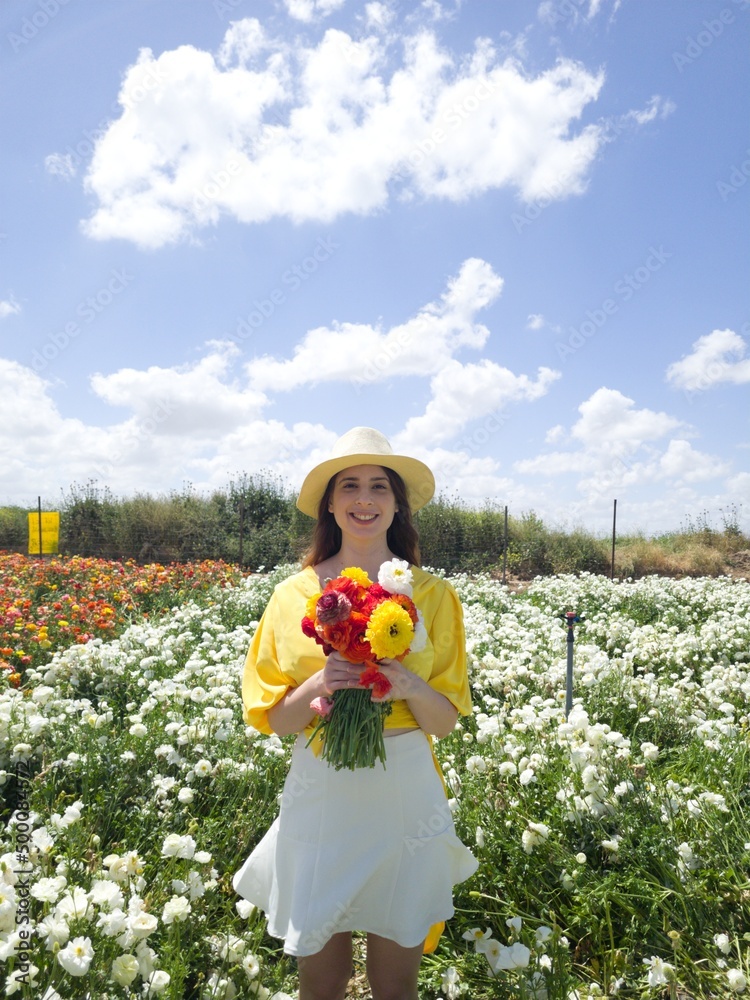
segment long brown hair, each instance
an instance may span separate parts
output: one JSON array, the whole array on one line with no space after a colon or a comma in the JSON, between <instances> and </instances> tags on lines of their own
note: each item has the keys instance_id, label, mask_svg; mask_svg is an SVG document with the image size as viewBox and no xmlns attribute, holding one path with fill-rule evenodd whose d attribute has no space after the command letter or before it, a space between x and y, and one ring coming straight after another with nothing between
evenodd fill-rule
<instances>
[{"instance_id":1,"label":"long brown hair","mask_svg":"<svg viewBox=\"0 0 750 1000\"><path fill-rule=\"evenodd\" d=\"M418 533L413 521L406 488L403 479L392 469L383 466L394 494L397 510L387 534L387 543L390 550L399 558L407 560L410 564L421 566ZM342 542L342 532L328 508L336 478L335 474L329 481L318 506L318 514L310 547L303 557L302 568L316 565L332 556L340 550Z\"/></svg>"}]
</instances>

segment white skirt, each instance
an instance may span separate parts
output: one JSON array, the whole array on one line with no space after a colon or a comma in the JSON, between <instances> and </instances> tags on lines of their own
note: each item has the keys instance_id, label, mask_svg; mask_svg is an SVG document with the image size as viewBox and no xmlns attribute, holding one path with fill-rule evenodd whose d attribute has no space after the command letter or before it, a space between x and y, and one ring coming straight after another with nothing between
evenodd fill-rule
<instances>
[{"instance_id":1,"label":"white skirt","mask_svg":"<svg viewBox=\"0 0 750 1000\"><path fill-rule=\"evenodd\" d=\"M422 944L431 926L453 916L452 887L476 872L478 862L456 834L441 779L435 768L431 748L422 729L385 739L387 762L371 769L335 770L305 747L306 737L301 735L294 746L291 765L283 790L279 816L233 879L235 891L267 914L269 935L284 940L284 952L298 957L318 953L334 933L358 930L389 938L405 948Z\"/></svg>"}]
</instances>

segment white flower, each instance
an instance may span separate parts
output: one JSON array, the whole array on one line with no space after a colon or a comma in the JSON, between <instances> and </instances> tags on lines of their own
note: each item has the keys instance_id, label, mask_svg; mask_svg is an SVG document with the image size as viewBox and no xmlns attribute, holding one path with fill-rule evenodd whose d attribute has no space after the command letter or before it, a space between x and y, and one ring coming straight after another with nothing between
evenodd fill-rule
<instances>
[{"instance_id":1,"label":"white flower","mask_svg":"<svg viewBox=\"0 0 750 1000\"><path fill-rule=\"evenodd\" d=\"M212 856L210 852L206 851L196 851L194 855L194 859L197 863L202 864L207 864L211 862Z\"/></svg>"},{"instance_id":2,"label":"white flower","mask_svg":"<svg viewBox=\"0 0 750 1000\"><path fill-rule=\"evenodd\" d=\"M124 896L118 885L111 880L107 879L95 879L92 883L88 895L92 903L101 908L111 911L124 907Z\"/></svg>"},{"instance_id":3,"label":"white flower","mask_svg":"<svg viewBox=\"0 0 750 1000\"><path fill-rule=\"evenodd\" d=\"M647 760L654 761L658 759L659 753L659 748L654 744L648 741L641 743L640 748L643 755Z\"/></svg>"},{"instance_id":4,"label":"white flower","mask_svg":"<svg viewBox=\"0 0 750 1000\"><path fill-rule=\"evenodd\" d=\"M88 971L94 956L94 952L91 941L88 937L76 937L57 953L57 958L59 963L65 971L74 976L84 976Z\"/></svg>"},{"instance_id":5,"label":"white flower","mask_svg":"<svg viewBox=\"0 0 750 1000\"><path fill-rule=\"evenodd\" d=\"M142 911L130 917L128 921L129 929L136 939L144 939L156 930L159 922L155 916L144 911Z\"/></svg>"},{"instance_id":6,"label":"white flower","mask_svg":"<svg viewBox=\"0 0 750 1000\"><path fill-rule=\"evenodd\" d=\"M417 622L414 626L414 634L409 649L411 653L417 653L422 651L426 646L428 638L428 633L426 629L421 611L417 608Z\"/></svg>"},{"instance_id":7,"label":"white flower","mask_svg":"<svg viewBox=\"0 0 750 1000\"><path fill-rule=\"evenodd\" d=\"M746 977L741 970L732 968L727 971L727 976L729 988L734 992L740 993L744 991L747 985L747 981Z\"/></svg>"},{"instance_id":8,"label":"white flower","mask_svg":"<svg viewBox=\"0 0 750 1000\"><path fill-rule=\"evenodd\" d=\"M511 947L505 947L501 946L495 959L491 964L493 972L518 968L523 968L528 966L531 953L529 949L520 942L516 941Z\"/></svg>"},{"instance_id":9,"label":"white flower","mask_svg":"<svg viewBox=\"0 0 750 1000\"><path fill-rule=\"evenodd\" d=\"M7 974L5 988L5 995L8 996L12 995L22 988L22 983L27 986L38 986L37 975L39 971L39 967L30 963L26 963L20 967Z\"/></svg>"},{"instance_id":10,"label":"white flower","mask_svg":"<svg viewBox=\"0 0 750 1000\"><path fill-rule=\"evenodd\" d=\"M378 583L390 593L398 593L412 597L412 572L407 561L399 559L394 559L382 564L378 573Z\"/></svg>"},{"instance_id":11,"label":"white flower","mask_svg":"<svg viewBox=\"0 0 750 1000\"><path fill-rule=\"evenodd\" d=\"M184 804L190 804L194 800L195 794L191 788L187 786L182 786L179 790L177 795L178 801Z\"/></svg>"},{"instance_id":12,"label":"white flower","mask_svg":"<svg viewBox=\"0 0 750 1000\"><path fill-rule=\"evenodd\" d=\"M576 856L576 861L580 864L585 864L587 860L586 854L580 851Z\"/></svg>"},{"instance_id":13,"label":"white flower","mask_svg":"<svg viewBox=\"0 0 750 1000\"><path fill-rule=\"evenodd\" d=\"M55 944L62 946L67 943L70 935L70 931L67 921L62 917L50 913L37 924L36 931L44 940L48 950L52 950Z\"/></svg>"},{"instance_id":14,"label":"white flower","mask_svg":"<svg viewBox=\"0 0 750 1000\"><path fill-rule=\"evenodd\" d=\"M137 959L132 954L124 954L117 957L112 964L111 978L120 985L127 986L131 984L138 974L139 971Z\"/></svg>"},{"instance_id":15,"label":"white flower","mask_svg":"<svg viewBox=\"0 0 750 1000\"><path fill-rule=\"evenodd\" d=\"M195 853L196 843L194 839L188 835L170 834L165 837L162 847L161 857L176 857L186 859L192 859Z\"/></svg>"},{"instance_id":16,"label":"white flower","mask_svg":"<svg viewBox=\"0 0 750 1000\"><path fill-rule=\"evenodd\" d=\"M213 766L210 761L203 759L197 762L194 767L194 773L199 777L210 777L213 773Z\"/></svg>"},{"instance_id":17,"label":"white flower","mask_svg":"<svg viewBox=\"0 0 750 1000\"><path fill-rule=\"evenodd\" d=\"M478 826L476 829L475 838L476 843L478 848L484 848L485 844L485 835L482 827Z\"/></svg>"},{"instance_id":18,"label":"white flower","mask_svg":"<svg viewBox=\"0 0 750 1000\"><path fill-rule=\"evenodd\" d=\"M608 852L612 854L618 854L621 837L617 835L610 840L603 840L600 845Z\"/></svg>"},{"instance_id":19,"label":"white flower","mask_svg":"<svg viewBox=\"0 0 750 1000\"><path fill-rule=\"evenodd\" d=\"M450 966L442 976L442 988L446 995L447 1000L456 1000L460 995L460 989L459 985L460 979L459 975L455 967Z\"/></svg>"},{"instance_id":20,"label":"white flower","mask_svg":"<svg viewBox=\"0 0 750 1000\"><path fill-rule=\"evenodd\" d=\"M246 900L242 899L235 904L235 908L242 919L249 919L255 911L256 909L255 905Z\"/></svg>"},{"instance_id":21,"label":"white flower","mask_svg":"<svg viewBox=\"0 0 750 1000\"><path fill-rule=\"evenodd\" d=\"M524 851L528 854L532 853L535 846L545 841L549 835L549 828L544 824L530 822L522 835L522 842Z\"/></svg>"},{"instance_id":22,"label":"white flower","mask_svg":"<svg viewBox=\"0 0 750 1000\"><path fill-rule=\"evenodd\" d=\"M506 926L510 929L514 929L518 934L521 931L523 922L521 917L515 917L511 918L506 918Z\"/></svg>"},{"instance_id":23,"label":"white flower","mask_svg":"<svg viewBox=\"0 0 750 1000\"><path fill-rule=\"evenodd\" d=\"M536 776L534 770L531 768L525 768L521 773L519 777L520 784L523 786L526 786L536 780Z\"/></svg>"},{"instance_id":24,"label":"white flower","mask_svg":"<svg viewBox=\"0 0 750 1000\"><path fill-rule=\"evenodd\" d=\"M129 731L130 735L140 738L144 737L148 734L148 730L146 726L142 723L138 722L130 726Z\"/></svg>"},{"instance_id":25,"label":"white flower","mask_svg":"<svg viewBox=\"0 0 750 1000\"><path fill-rule=\"evenodd\" d=\"M649 965L648 985L652 987L669 983L669 975L674 972L673 966L656 956L652 956L650 960L644 959L644 964Z\"/></svg>"},{"instance_id":26,"label":"white flower","mask_svg":"<svg viewBox=\"0 0 750 1000\"><path fill-rule=\"evenodd\" d=\"M250 953L244 956L241 963L248 980L253 980L259 975L260 967L258 960L254 954Z\"/></svg>"},{"instance_id":27,"label":"white flower","mask_svg":"<svg viewBox=\"0 0 750 1000\"><path fill-rule=\"evenodd\" d=\"M472 755L466 761L466 770L470 773L485 773L487 768L487 764L484 758L478 755Z\"/></svg>"},{"instance_id":28,"label":"white flower","mask_svg":"<svg viewBox=\"0 0 750 1000\"><path fill-rule=\"evenodd\" d=\"M145 989L144 992L147 997L163 992L169 984L171 977L167 972L160 970L155 970L148 978L144 985Z\"/></svg>"},{"instance_id":29,"label":"white flower","mask_svg":"<svg viewBox=\"0 0 750 1000\"><path fill-rule=\"evenodd\" d=\"M729 954L730 950L730 941L728 935L725 933L718 933L713 936L713 941L717 948L725 954Z\"/></svg>"},{"instance_id":30,"label":"white flower","mask_svg":"<svg viewBox=\"0 0 750 1000\"><path fill-rule=\"evenodd\" d=\"M55 915L69 922L74 919L84 919L92 917L93 915L89 898L84 889L79 886L74 886L72 890L68 890L62 897L57 904L54 911Z\"/></svg>"},{"instance_id":31,"label":"white flower","mask_svg":"<svg viewBox=\"0 0 750 1000\"><path fill-rule=\"evenodd\" d=\"M545 925L540 925L535 932L535 937L537 945L542 945L550 938L553 932L551 928Z\"/></svg>"},{"instance_id":32,"label":"white flower","mask_svg":"<svg viewBox=\"0 0 750 1000\"><path fill-rule=\"evenodd\" d=\"M162 915L162 920L165 925L170 925L176 921L184 923L192 909L190 902L184 896L174 896L165 904Z\"/></svg>"},{"instance_id":33,"label":"white flower","mask_svg":"<svg viewBox=\"0 0 750 1000\"><path fill-rule=\"evenodd\" d=\"M464 940L475 942L475 950L480 953L484 953L486 949L486 943L491 940L491 929L487 928L483 931L478 928L472 928L462 934Z\"/></svg>"}]
</instances>

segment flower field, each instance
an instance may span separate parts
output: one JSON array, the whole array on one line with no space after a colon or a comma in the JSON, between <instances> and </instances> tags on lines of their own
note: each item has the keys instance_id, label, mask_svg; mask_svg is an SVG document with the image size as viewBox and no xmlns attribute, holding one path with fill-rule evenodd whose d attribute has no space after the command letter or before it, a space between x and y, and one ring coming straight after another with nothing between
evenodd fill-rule
<instances>
[{"instance_id":1,"label":"flower field","mask_svg":"<svg viewBox=\"0 0 750 1000\"><path fill-rule=\"evenodd\" d=\"M437 745L459 834L480 859L479 871L455 892L456 912L436 952L422 963L420 995L424 1000L618 997L722 998L744 994L750 975L750 584L726 578L621 582L586 575L540 578L518 596L488 578L450 577L464 602L475 712ZM96 633L81 619L75 635L51 624L57 597L42 592L26 607L19 580L3 584L3 630L8 631L7 607L17 607L24 623L3 646L30 658L18 688L4 680L0 693L0 777L4 798L0 856L0 983L6 994L27 998L289 998L296 994L293 964L265 932L264 918L233 894L231 876L274 817L291 747L289 741L259 736L241 723L239 681L244 652L273 587L293 566L210 589L173 579L178 604L163 614L83 585L74 604L108 602L120 624ZM586 618L576 628L573 709L565 718L566 630L559 616L570 609ZM37 634L46 620L50 646L17 633ZM116 590L133 595L134 582Z\"/></svg>"},{"instance_id":2,"label":"flower field","mask_svg":"<svg viewBox=\"0 0 750 1000\"><path fill-rule=\"evenodd\" d=\"M239 581L240 572L226 563L207 561L201 563L139 566L131 560L123 563L83 557L55 558L50 560L28 559L18 554L0 553L0 667L9 672L11 683L20 684L25 667L47 661L49 650L58 651L74 643L84 643L93 638L106 638L118 633L129 620L171 607L195 592Z\"/></svg>"}]
</instances>

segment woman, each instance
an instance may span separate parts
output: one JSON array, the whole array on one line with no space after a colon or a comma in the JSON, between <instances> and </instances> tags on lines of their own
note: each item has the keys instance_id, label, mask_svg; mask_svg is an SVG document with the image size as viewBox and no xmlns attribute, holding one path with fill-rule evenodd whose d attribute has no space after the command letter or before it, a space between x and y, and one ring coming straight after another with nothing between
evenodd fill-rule
<instances>
[{"instance_id":1,"label":"woman","mask_svg":"<svg viewBox=\"0 0 750 1000\"><path fill-rule=\"evenodd\" d=\"M440 772L431 747L431 736L448 736L461 714L471 713L461 606L451 585L419 568L418 536L410 515L434 495L434 479L428 467L413 458L394 455L388 441L375 429L356 427L335 444L331 458L312 469L304 482L296 505L316 520L313 542L301 571L277 586L250 646L243 678L244 719L262 733L299 734L281 800L280 815L234 879L235 890L267 913L269 934L284 939L285 952L297 956L300 982L299 1000L343 1000L352 965L352 930L367 932L367 973L374 1000L417 1000L417 976L422 953L435 948L445 920L453 914L452 887L475 872L478 862L456 836ZM329 655L300 629L307 601L346 567L359 566L375 581L381 564L396 557L409 561L413 575L413 601L423 615L429 638L422 652L409 654L402 663L385 659L379 667L391 682L392 713L385 720L386 765L349 771L333 769L306 745L317 718L309 703L341 689L358 687L362 666L348 662L335 651Z\"/></svg>"}]
</instances>

